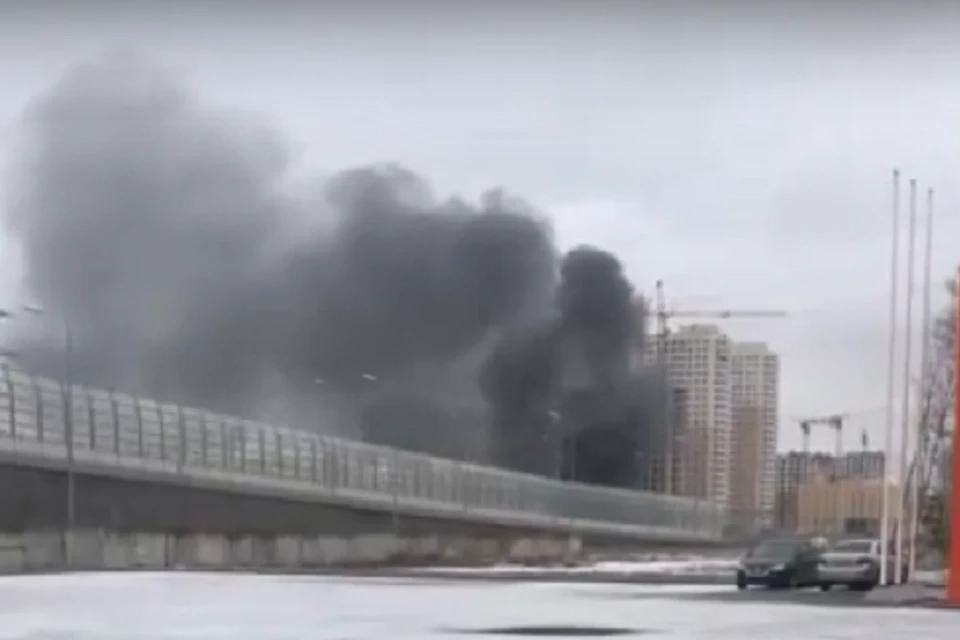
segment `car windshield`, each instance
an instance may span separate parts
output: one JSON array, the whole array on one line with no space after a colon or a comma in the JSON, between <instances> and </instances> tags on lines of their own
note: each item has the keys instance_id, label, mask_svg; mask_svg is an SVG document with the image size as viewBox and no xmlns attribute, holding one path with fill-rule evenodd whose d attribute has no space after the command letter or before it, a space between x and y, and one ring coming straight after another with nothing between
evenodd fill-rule
<instances>
[{"instance_id":1,"label":"car windshield","mask_svg":"<svg viewBox=\"0 0 960 640\"><path fill-rule=\"evenodd\" d=\"M788 558L794 555L798 547L798 543L791 541L770 541L760 543L748 553L748 557L756 558L773 559Z\"/></svg>"},{"instance_id":2,"label":"car windshield","mask_svg":"<svg viewBox=\"0 0 960 640\"><path fill-rule=\"evenodd\" d=\"M872 552L873 548L873 543L870 541L859 540L855 541L842 541L837 543L832 547L832 551L843 553L859 553L863 554Z\"/></svg>"}]
</instances>

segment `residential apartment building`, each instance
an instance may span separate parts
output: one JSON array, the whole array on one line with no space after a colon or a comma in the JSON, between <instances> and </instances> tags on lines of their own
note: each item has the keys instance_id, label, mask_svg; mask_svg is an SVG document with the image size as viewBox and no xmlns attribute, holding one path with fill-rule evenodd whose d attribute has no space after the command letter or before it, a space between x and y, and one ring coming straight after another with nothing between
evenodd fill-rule
<instances>
[{"instance_id":1,"label":"residential apartment building","mask_svg":"<svg viewBox=\"0 0 960 640\"><path fill-rule=\"evenodd\" d=\"M690 485L690 471L693 467L693 460L691 454L691 449L687 444L688 439L687 394L685 390L677 387L672 387L670 411L671 431L667 458L669 462L667 486L668 492L676 495L691 496L693 489Z\"/></svg>"},{"instance_id":2,"label":"residential apartment building","mask_svg":"<svg viewBox=\"0 0 960 640\"><path fill-rule=\"evenodd\" d=\"M859 451L845 454L834 461L834 475L838 478L878 479L884 477L885 469L885 456L883 451Z\"/></svg>"},{"instance_id":3,"label":"residential apartment building","mask_svg":"<svg viewBox=\"0 0 960 640\"><path fill-rule=\"evenodd\" d=\"M752 519L755 523L769 526L773 523L776 498L777 457L776 453L779 412L779 380L780 368L779 357L769 349L765 343L745 342L732 344L731 355L732 422L730 434L731 464L730 471L731 507L734 511Z\"/></svg>"},{"instance_id":4,"label":"residential apartment building","mask_svg":"<svg viewBox=\"0 0 960 640\"><path fill-rule=\"evenodd\" d=\"M674 436L671 440L671 476L674 485L683 489L674 492L708 499L728 507L731 499L730 471L732 459L731 442L732 409L731 388L731 352L734 342L717 327L710 325L692 325L683 327L668 335L663 343L663 353L659 354L659 343L655 338L647 341L644 355L647 362L657 362L661 359L674 390L674 411L682 414L682 426L674 413Z\"/></svg>"},{"instance_id":5,"label":"residential apartment building","mask_svg":"<svg viewBox=\"0 0 960 640\"><path fill-rule=\"evenodd\" d=\"M698 495L705 495L704 490L694 491L689 472L695 468L694 459L698 454L699 448L688 446L686 392L682 389L672 387L665 391L665 395L669 395L665 414L660 417L666 424L666 430L649 430L657 433L655 438L640 438L641 450L637 453L642 470L640 487L646 490L683 496Z\"/></svg>"}]
</instances>

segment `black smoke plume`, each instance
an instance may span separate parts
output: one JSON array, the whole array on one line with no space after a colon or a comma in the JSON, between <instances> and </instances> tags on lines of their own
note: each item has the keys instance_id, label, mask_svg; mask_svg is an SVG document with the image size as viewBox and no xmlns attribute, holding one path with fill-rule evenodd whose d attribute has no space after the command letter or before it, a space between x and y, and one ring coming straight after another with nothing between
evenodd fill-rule
<instances>
[{"instance_id":1,"label":"black smoke plume","mask_svg":"<svg viewBox=\"0 0 960 640\"><path fill-rule=\"evenodd\" d=\"M507 337L496 346L484 369L482 388L493 410L498 456L503 463L529 472L612 486L638 486L651 478L643 476L652 461L643 459L654 451L650 434L663 432L667 416L659 409L664 406L665 389L653 385L635 359L643 351L644 307L638 303L617 259L608 252L583 246L567 253L560 264L560 278L551 315Z\"/></svg>"},{"instance_id":2,"label":"black smoke plume","mask_svg":"<svg viewBox=\"0 0 960 640\"><path fill-rule=\"evenodd\" d=\"M616 468L629 445L608 446L613 436L647 428L637 422L629 388L630 289L615 258L601 251L584 249L569 253L560 266L550 230L539 211L495 189L476 202L437 199L424 179L397 165L362 167L314 181L321 187L301 194L291 183L292 163L284 143L273 130L247 115L207 107L163 66L126 51L75 68L33 102L24 116L21 143L4 220L22 247L27 288L44 308L44 318L18 342L29 365L54 376L63 371L59 327L69 326L73 344L69 375L77 381L207 408L451 456L485 460L490 456L512 467L549 473L567 464L553 454L552 438L582 453L581 470Z\"/></svg>"}]
</instances>

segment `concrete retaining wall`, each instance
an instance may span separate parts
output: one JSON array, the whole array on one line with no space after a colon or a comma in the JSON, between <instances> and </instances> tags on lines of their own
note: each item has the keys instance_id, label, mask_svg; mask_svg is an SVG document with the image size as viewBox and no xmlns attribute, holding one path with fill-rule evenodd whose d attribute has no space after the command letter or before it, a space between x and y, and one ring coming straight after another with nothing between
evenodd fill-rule
<instances>
[{"instance_id":1,"label":"concrete retaining wall","mask_svg":"<svg viewBox=\"0 0 960 640\"><path fill-rule=\"evenodd\" d=\"M155 570L166 569L311 571L341 567L405 566L448 564L485 564L499 562L553 563L574 561L581 552L579 540L554 537L519 537L511 539L457 537L430 537L398 538L389 534L371 534L352 537L260 536L239 536L149 533L118 533L100 530L83 530L66 537L59 531L36 531L13 534L0 534L0 573L8 574L68 570Z\"/></svg>"}]
</instances>

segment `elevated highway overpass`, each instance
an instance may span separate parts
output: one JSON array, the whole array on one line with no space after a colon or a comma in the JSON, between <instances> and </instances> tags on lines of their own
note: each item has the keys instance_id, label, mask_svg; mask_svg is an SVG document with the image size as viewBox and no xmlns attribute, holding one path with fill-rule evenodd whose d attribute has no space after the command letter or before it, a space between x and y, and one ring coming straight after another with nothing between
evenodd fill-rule
<instances>
[{"instance_id":1,"label":"elevated highway overpass","mask_svg":"<svg viewBox=\"0 0 960 640\"><path fill-rule=\"evenodd\" d=\"M721 543L726 514L709 502L674 496L579 485L316 434L79 386L67 393L59 382L20 372L5 364L0 367L0 535L0 570L4 565L4 549L14 549L9 565L74 566L204 564L219 566L305 566L368 562L486 561L508 557L557 558L597 545L702 547Z\"/></svg>"}]
</instances>

